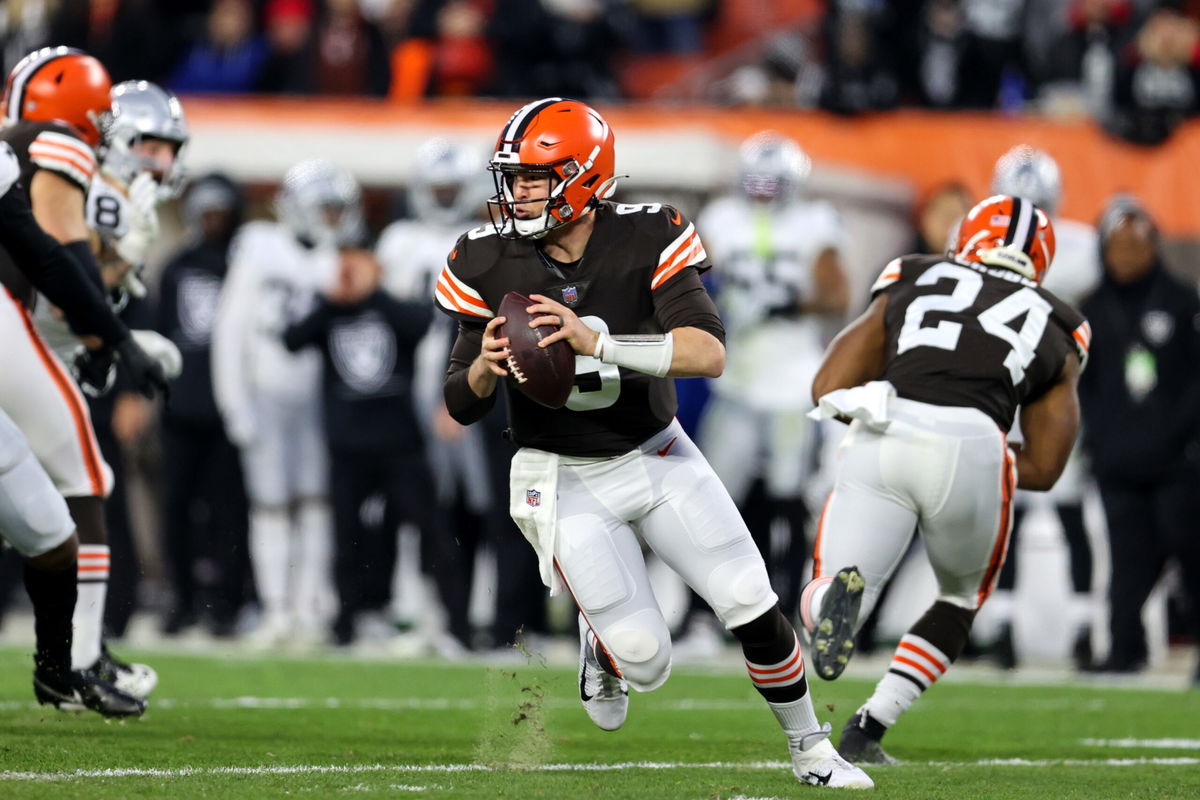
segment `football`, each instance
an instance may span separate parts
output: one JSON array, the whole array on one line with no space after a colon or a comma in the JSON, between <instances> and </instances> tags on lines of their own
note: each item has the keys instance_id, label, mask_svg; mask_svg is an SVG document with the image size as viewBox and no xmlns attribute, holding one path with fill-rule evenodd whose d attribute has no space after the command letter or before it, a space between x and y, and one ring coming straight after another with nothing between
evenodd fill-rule
<instances>
[{"instance_id":1,"label":"football","mask_svg":"<svg viewBox=\"0 0 1200 800\"><path fill-rule=\"evenodd\" d=\"M537 403L550 408L560 408L566 403L573 385L575 368L575 355L567 341L558 341L544 348L537 346L540 341L558 329L557 325L547 325L530 328L528 323L536 317L525 310L536 301L520 293L511 290L502 300L498 312L506 320L500 327L500 336L509 339L510 354L505 362L510 385Z\"/></svg>"}]
</instances>

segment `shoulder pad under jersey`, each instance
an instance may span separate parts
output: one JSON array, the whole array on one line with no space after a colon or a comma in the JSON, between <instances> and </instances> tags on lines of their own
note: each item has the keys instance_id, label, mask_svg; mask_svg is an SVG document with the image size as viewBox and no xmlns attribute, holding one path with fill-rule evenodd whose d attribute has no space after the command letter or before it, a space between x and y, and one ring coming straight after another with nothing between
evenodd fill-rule
<instances>
[{"instance_id":1,"label":"shoulder pad under jersey","mask_svg":"<svg viewBox=\"0 0 1200 800\"><path fill-rule=\"evenodd\" d=\"M439 309L460 321L484 323L496 315L473 284L498 261L505 242L490 224L484 224L461 235L449 254L434 286L434 299Z\"/></svg>"},{"instance_id":2,"label":"shoulder pad under jersey","mask_svg":"<svg viewBox=\"0 0 1200 800\"><path fill-rule=\"evenodd\" d=\"M36 168L52 172L61 176L77 186L83 191L87 191L97 171L97 162L93 149L68 128L60 125L51 125L40 131L29 144L28 153L30 161Z\"/></svg>"}]
</instances>

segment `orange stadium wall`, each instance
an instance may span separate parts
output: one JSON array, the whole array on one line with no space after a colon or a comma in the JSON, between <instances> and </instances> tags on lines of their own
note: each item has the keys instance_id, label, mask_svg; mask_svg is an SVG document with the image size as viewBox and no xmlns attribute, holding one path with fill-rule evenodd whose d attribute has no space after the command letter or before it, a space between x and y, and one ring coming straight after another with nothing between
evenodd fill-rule
<instances>
[{"instance_id":1,"label":"orange stadium wall","mask_svg":"<svg viewBox=\"0 0 1200 800\"><path fill-rule=\"evenodd\" d=\"M913 196L943 181L960 180L979 196L986 192L994 158L1012 145L1024 142L1047 150L1060 162L1065 185L1062 216L1094 222L1109 195L1130 191L1146 201L1166 234L1175 238L1200 239L1200 193L1194 189L1200 161L1200 121L1184 125L1165 145L1151 149L1120 142L1087 121L1060 122L1039 117L901 111L847 119L821 113L639 105L601 109L617 132L618 172L629 173L631 185L705 192L720 188L731 174L733 145L758 129L775 128L795 137L821 167L844 169L911 186ZM348 165L366 185L395 185L406 181L414 150L424 139L437 134L475 141L486 151L514 104L490 101L430 103L410 106L356 101L338 101L184 98L194 132L190 158L193 171L222 168L245 180L274 181L293 161L318 155Z\"/></svg>"}]
</instances>

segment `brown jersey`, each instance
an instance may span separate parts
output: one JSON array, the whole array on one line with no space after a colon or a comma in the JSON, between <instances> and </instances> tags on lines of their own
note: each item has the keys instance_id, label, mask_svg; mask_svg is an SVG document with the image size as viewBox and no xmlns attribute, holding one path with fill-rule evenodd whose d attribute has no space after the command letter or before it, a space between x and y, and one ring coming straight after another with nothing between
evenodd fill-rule
<instances>
[{"instance_id":1,"label":"brown jersey","mask_svg":"<svg viewBox=\"0 0 1200 800\"><path fill-rule=\"evenodd\" d=\"M1069 352L1086 361L1091 329L1083 316L1046 289L1012 271L975 263L949 261L943 256L912 255L889 262L872 288L872 295L887 294L884 320L887 338L886 364L883 378L894 385L899 396L936 405L970 407L983 411L1005 431L1010 429L1018 406L1037 398L1058 380Z\"/></svg>"},{"instance_id":2,"label":"brown jersey","mask_svg":"<svg viewBox=\"0 0 1200 800\"><path fill-rule=\"evenodd\" d=\"M77 135L70 127L60 123L22 121L0 130L0 141L8 142L22 167L18 187L28 197L34 174L40 170L50 171L79 187L85 196L97 169L96 159L92 148ZM32 307L35 292L23 273L13 262L9 253L0 245L0 281L17 299L28 307Z\"/></svg>"},{"instance_id":3,"label":"brown jersey","mask_svg":"<svg viewBox=\"0 0 1200 800\"><path fill-rule=\"evenodd\" d=\"M483 328L508 291L542 294L573 309L589 327L616 335L661 334L679 327L696 327L725 338L718 314L698 275L711 265L693 225L676 209L659 204L621 205L605 202L595 211L595 225L582 258L573 265L561 265L548 259L533 240L499 238L490 224L468 232L459 239L434 289L437 306L460 322L459 338L452 355L447 386L479 353ZM673 379L657 377L603 363L590 356L577 356L575 384L565 407L551 410L506 387L511 435L517 444L572 456L605 457L627 452L670 424L677 407Z\"/></svg>"}]
</instances>

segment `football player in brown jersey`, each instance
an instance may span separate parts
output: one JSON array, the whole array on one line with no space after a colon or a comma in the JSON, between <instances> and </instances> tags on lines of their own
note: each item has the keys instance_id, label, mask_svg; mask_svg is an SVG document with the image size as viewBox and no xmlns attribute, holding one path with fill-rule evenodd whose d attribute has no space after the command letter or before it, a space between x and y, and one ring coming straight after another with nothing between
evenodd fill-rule
<instances>
[{"instance_id":1,"label":"football player in brown jersey","mask_svg":"<svg viewBox=\"0 0 1200 800\"><path fill-rule=\"evenodd\" d=\"M833 340L812 387L818 415L851 423L840 450L837 477L819 524L814 555L814 578L801 595L802 620L812 633L816 673L829 680L838 677L852 654L856 632L919 529L938 584L938 599L904 636L874 693L846 725L839 746L848 759L865 763L895 763L879 744L883 734L963 651L976 612L992 590L1006 553L1014 488L1047 491L1061 475L1075 438L1080 414L1075 387L1087 355L1091 329L1080 314L1040 285L1056 250L1053 227L1045 213L1023 198L997 195L978 203L962 220L953 251L943 255L909 256L889 262L872 288L873 300L866 312ZM1019 406L1025 443L1016 454L1005 440Z\"/></svg>"},{"instance_id":2,"label":"football player in brown jersey","mask_svg":"<svg viewBox=\"0 0 1200 800\"><path fill-rule=\"evenodd\" d=\"M23 252L0 245L0 279L7 291L0 293L0 338L5 342L0 380L0 404L28 440L33 453L66 500L79 534L78 593L74 621L73 663L76 670L91 670L114 677L122 663L110 658L102 644L101 625L109 571L109 553L103 501L111 489L112 473L101 454L92 427L88 407L67 368L38 333L31 318L36 295L26 275L29 265L17 262ZM98 288L102 276L92 251L92 234L85 215L85 196L97 170L95 150L101 145L111 109L111 82L105 69L95 58L69 47L47 47L29 54L14 67L6 82L4 98L5 124L0 139L11 147L20 165L19 189L30 206L37 225L72 254ZM86 357L79 363L81 379L104 386L113 358L126 359L126 354L113 344L90 338Z\"/></svg>"},{"instance_id":3,"label":"football player in brown jersey","mask_svg":"<svg viewBox=\"0 0 1200 800\"><path fill-rule=\"evenodd\" d=\"M751 678L786 732L796 778L807 784L867 788L871 778L839 757L814 713L798 639L769 583L763 560L720 480L674 418L676 405L672 377L719 375L724 365L723 327L698 274L710 265L694 226L678 210L660 204L620 205L607 200L615 187L613 132L597 111L576 101L548 97L520 108L505 125L490 163L498 191L491 201L494 222L461 236L437 281L436 303L460 323L444 388L448 411L463 425L478 420L492 404L506 370L507 344L494 311L511 289L532 296L530 325L553 324L561 328L542 342L567 341L576 353L576 383L564 408L550 409L506 388L511 436L521 448L512 462L510 512L538 554L544 583L553 591L570 591L580 611L580 697L592 721L612 731L624 724L628 705L627 685L648 692L667 680L671 662L671 637L648 580L641 548L643 540L711 606L742 645Z\"/></svg>"},{"instance_id":4,"label":"football player in brown jersey","mask_svg":"<svg viewBox=\"0 0 1200 800\"><path fill-rule=\"evenodd\" d=\"M122 691L92 670L72 670L71 658L73 635L72 616L77 604L78 537L65 500L31 450L27 438L0 406L0 536L26 558L24 581L33 605L36 641L34 685L38 701L62 707L87 707L107 716L139 715L145 708L144 702ZM160 367L142 351L107 304L101 292L65 248L40 228L19 183L21 164L8 142L0 142L0 242L30 283L61 307L76 330L93 335L122 353L121 365L135 386L149 394L165 385ZM6 371L13 365L6 357L1 364ZM5 356L13 343L6 339Z\"/></svg>"}]
</instances>

